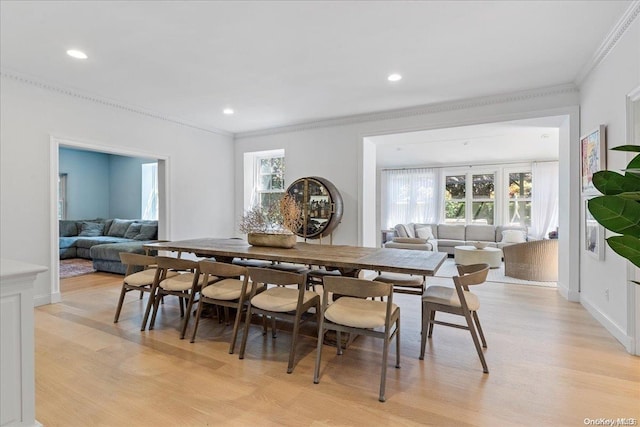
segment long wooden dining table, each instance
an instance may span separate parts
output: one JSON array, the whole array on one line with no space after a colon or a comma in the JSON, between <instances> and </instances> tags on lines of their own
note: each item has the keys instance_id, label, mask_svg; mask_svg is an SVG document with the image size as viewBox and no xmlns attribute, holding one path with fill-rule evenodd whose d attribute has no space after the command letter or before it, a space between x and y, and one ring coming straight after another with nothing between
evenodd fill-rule
<instances>
[{"instance_id":1,"label":"long wooden dining table","mask_svg":"<svg viewBox=\"0 0 640 427\"><path fill-rule=\"evenodd\" d=\"M222 262L230 262L234 258L243 258L321 266L338 269L349 275L354 275L361 270L369 270L402 273L426 276L433 276L447 257L447 253L427 251L400 249L366 247L343 245L324 245L299 242L292 248L284 248L251 246L243 239L213 238L199 238L186 240L148 243L144 245L145 249L151 250L184 253L191 253L199 257L213 257Z\"/></svg>"}]
</instances>

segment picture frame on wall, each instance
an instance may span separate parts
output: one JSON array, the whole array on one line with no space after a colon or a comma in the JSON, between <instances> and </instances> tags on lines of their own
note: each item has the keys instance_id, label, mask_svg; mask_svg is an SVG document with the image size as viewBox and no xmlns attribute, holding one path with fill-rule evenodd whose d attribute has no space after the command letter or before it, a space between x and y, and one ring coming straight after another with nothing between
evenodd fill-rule
<instances>
[{"instance_id":1,"label":"picture frame on wall","mask_svg":"<svg viewBox=\"0 0 640 427\"><path fill-rule=\"evenodd\" d=\"M606 125L600 125L600 126L584 135L580 139L581 171L581 186L583 194L593 194L598 192L593 184L593 174L601 170L606 169Z\"/></svg>"},{"instance_id":2,"label":"picture frame on wall","mask_svg":"<svg viewBox=\"0 0 640 427\"><path fill-rule=\"evenodd\" d=\"M584 202L585 219L584 224L584 249L592 256L600 261L604 260L605 233L604 228L597 222L588 209L588 203L589 197Z\"/></svg>"}]
</instances>

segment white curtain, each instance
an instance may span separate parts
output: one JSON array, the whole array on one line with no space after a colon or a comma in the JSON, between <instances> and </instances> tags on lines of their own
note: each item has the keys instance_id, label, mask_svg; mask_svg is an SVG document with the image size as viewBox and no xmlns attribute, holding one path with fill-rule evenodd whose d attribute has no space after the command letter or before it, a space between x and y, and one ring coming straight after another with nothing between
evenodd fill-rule
<instances>
[{"instance_id":1,"label":"white curtain","mask_svg":"<svg viewBox=\"0 0 640 427\"><path fill-rule=\"evenodd\" d=\"M426 168L411 169L383 170L381 174L381 202L382 226L389 229L400 223L438 223L442 196L439 191L440 183L440 169Z\"/></svg>"},{"instance_id":2,"label":"white curtain","mask_svg":"<svg viewBox=\"0 0 640 427\"><path fill-rule=\"evenodd\" d=\"M558 162L534 162L532 166L532 225L529 234L540 240L546 236L548 232L556 229L558 225L559 181Z\"/></svg>"}]
</instances>

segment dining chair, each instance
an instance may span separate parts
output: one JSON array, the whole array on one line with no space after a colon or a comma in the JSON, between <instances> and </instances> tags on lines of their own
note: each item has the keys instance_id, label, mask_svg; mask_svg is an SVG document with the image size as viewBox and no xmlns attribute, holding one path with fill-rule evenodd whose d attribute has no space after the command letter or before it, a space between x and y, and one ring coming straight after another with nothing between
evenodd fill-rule
<instances>
[{"instance_id":1,"label":"dining chair","mask_svg":"<svg viewBox=\"0 0 640 427\"><path fill-rule=\"evenodd\" d=\"M154 300L151 292L157 270L156 267L156 257L152 256L126 252L122 252L118 254L122 263L127 267L123 281L119 299L114 319L114 323L118 322L120 316L126 293L133 291L140 291L140 300L145 292L150 294L149 301Z\"/></svg>"},{"instance_id":2,"label":"dining chair","mask_svg":"<svg viewBox=\"0 0 640 427\"><path fill-rule=\"evenodd\" d=\"M373 279L375 281L392 284L394 293L400 293L418 295L423 295L426 281L424 276L404 274L403 273L383 272L379 272L378 276Z\"/></svg>"},{"instance_id":3,"label":"dining chair","mask_svg":"<svg viewBox=\"0 0 640 427\"><path fill-rule=\"evenodd\" d=\"M180 339L184 338L190 314L195 298L203 282L203 277L198 271L198 262L193 260L158 256L157 261L158 272L156 275L152 291L154 297L153 306L153 312L148 329L153 331L159 307L160 300L165 296L172 295L178 297L181 317L183 320L181 328ZM216 280L218 279L209 277L208 280ZM174 271L180 274L173 275Z\"/></svg>"},{"instance_id":4,"label":"dining chair","mask_svg":"<svg viewBox=\"0 0 640 427\"><path fill-rule=\"evenodd\" d=\"M292 373L294 369L294 359L297 341L301 324L314 317L320 321L320 296L315 292L306 290L306 272L295 273L265 268L255 268L247 267L251 287L250 298L247 308L243 337L239 355L240 360L244 358L252 313L263 315L263 319L267 316L272 319L272 337L276 339L276 319L283 319L293 322L293 328L287 373ZM258 294L258 287L267 285L273 286ZM267 333L266 323L263 321L264 329L263 334ZM313 315L308 311L315 306L315 312Z\"/></svg>"},{"instance_id":5,"label":"dining chair","mask_svg":"<svg viewBox=\"0 0 640 427\"><path fill-rule=\"evenodd\" d=\"M323 339L325 331L332 330L336 332L337 355L343 355L341 332L352 334L363 335L383 339L382 366L379 395L379 402L385 402L385 396L386 376L389 344L395 337L396 343L396 360L395 367L400 369L400 308L393 301L393 288L391 284L362 279L345 277L324 277L322 311L323 315L320 321L314 377L314 383L318 385L320 377L320 368ZM329 294L340 294L339 298L331 303ZM382 301L374 300L381 297Z\"/></svg>"},{"instance_id":6,"label":"dining chair","mask_svg":"<svg viewBox=\"0 0 640 427\"><path fill-rule=\"evenodd\" d=\"M480 306L478 297L473 293L469 291L469 286L485 283L490 266L484 263L464 266L459 264L457 267L459 275L453 277L455 288L444 286L432 285L427 288L422 298L422 330L420 360L424 359L426 340L432 337L433 329L435 324L469 330L485 373L489 372L480 343L481 340L483 348L488 347L482 330L477 312ZM461 316L465 318L466 325L436 320L435 315L439 311Z\"/></svg>"},{"instance_id":7,"label":"dining chair","mask_svg":"<svg viewBox=\"0 0 640 427\"><path fill-rule=\"evenodd\" d=\"M195 340L197 331L203 308L205 304L209 304L224 307L225 311L225 318L228 326L228 317L229 307L236 310L235 318L229 351L230 355L234 352L241 315L246 302L248 301L251 289L248 285L248 275L247 268L242 266L224 263L208 261L200 261L198 264L198 272L203 275L202 283L194 327L191 339L192 344ZM267 287L263 285L256 288L257 293L264 291ZM211 281L212 278L217 278L217 281Z\"/></svg>"}]
</instances>

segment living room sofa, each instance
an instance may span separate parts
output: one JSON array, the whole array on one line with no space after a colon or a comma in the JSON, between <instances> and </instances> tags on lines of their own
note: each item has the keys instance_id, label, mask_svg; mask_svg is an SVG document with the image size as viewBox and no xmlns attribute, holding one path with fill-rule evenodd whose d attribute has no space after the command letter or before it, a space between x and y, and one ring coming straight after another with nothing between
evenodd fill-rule
<instances>
[{"instance_id":1,"label":"living room sofa","mask_svg":"<svg viewBox=\"0 0 640 427\"><path fill-rule=\"evenodd\" d=\"M59 243L60 259L75 258L93 259L93 265L96 270L121 274L125 274L126 268L120 261L119 252L145 253L143 246L147 242L157 240L158 228L157 221L133 219L116 219L66 220L59 220Z\"/></svg>"},{"instance_id":2,"label":"living room sofa","mask_svg":"<svg viewBox=\"0 0 640 427\"><path fill-rule=\"evenodd\" d=\"M487 246L501 248L507 245L524 242L528 240L526 227L520 226L499 226L479 224L426 224L410 223L408 224L397 224L394 228L394 238L390 241L385 243L385 247L390 248L413 249L444 252L453 255L455 246L470 245L478 241L487 243Z\"/></svg>"}]
</instances>

